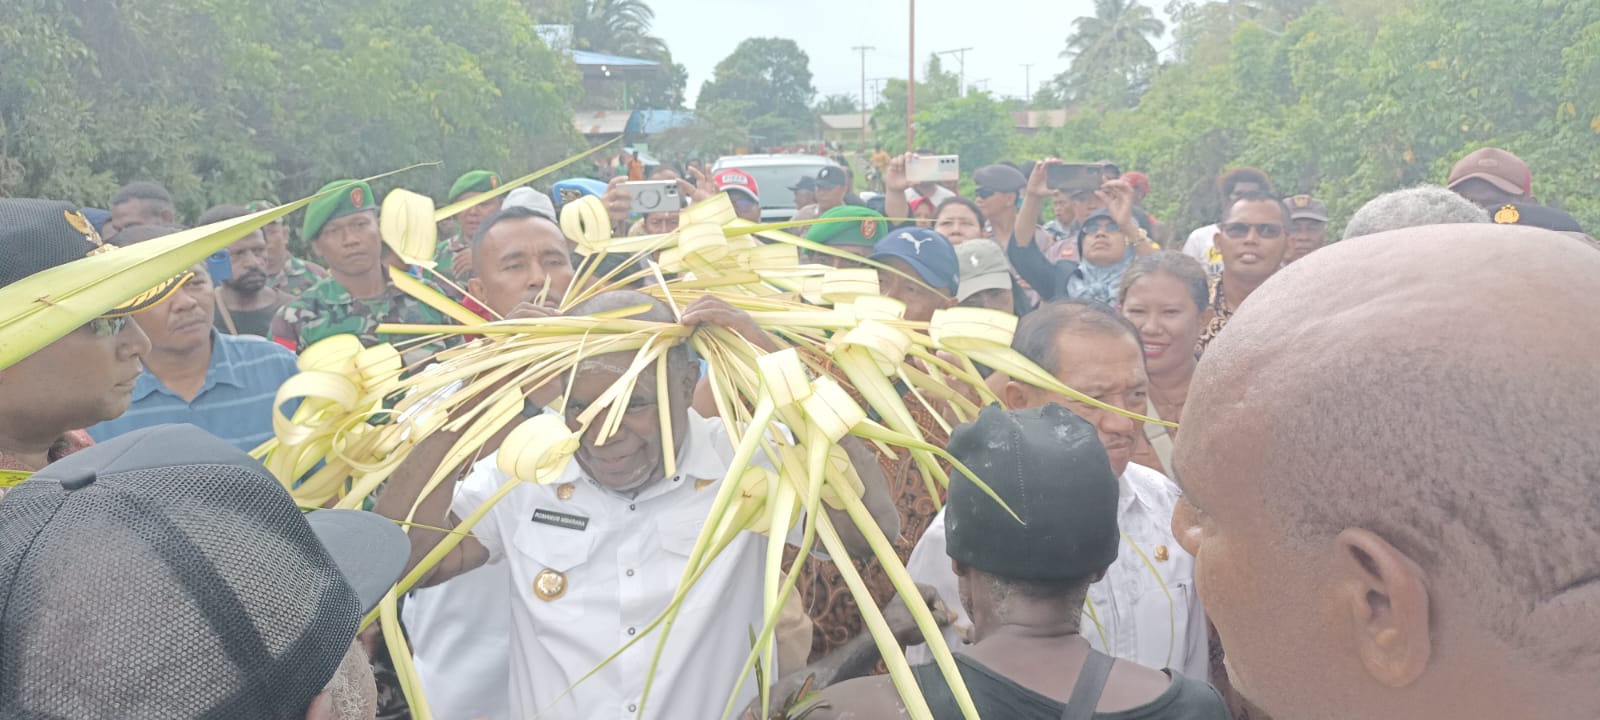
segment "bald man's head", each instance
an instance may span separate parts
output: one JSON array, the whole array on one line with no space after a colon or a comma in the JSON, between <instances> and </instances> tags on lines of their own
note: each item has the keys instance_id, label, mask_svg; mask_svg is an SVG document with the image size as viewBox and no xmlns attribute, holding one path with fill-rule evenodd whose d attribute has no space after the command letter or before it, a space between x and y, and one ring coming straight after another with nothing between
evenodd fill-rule
<instances>
[{"instance_id":1,"label":"bald man's head","mask_svg":"<svg viewBox=\"0 0 1600 720\"><path fill-rule=\"evenodd\" d=\"M1593 682L1573 683L1600 671L1600 449L1593 443L1600 417L1600 253L1555 233L1493 224L1418 227L1339 243L1281 271L1255 292L1265 300L1244 305L1207 351L1191 388L1174 465L1187 494L1173 524L1198 562L1199 589L1220 631L1238 684L1278 720L1330 717L1567 717L1600 704ZM1559 687L1532 691L1547 679Z\"/></svg>"}]
</instances>

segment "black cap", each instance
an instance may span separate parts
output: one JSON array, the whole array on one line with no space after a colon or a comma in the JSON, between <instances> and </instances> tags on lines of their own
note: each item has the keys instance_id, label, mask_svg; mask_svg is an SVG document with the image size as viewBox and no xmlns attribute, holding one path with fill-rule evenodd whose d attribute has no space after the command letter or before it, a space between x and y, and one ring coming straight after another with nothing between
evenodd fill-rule
<instances>
[{"instance_id":1,"label":"black cap","mask_svg":"<svg viewBox=\"0 0 1600 720\"><path fill-rule=\"evenodd\" d=\"M836 166L825 166L818 172L815 182L818 189L827 189L846 186L848 184L848 180L844 170L840 167Z\"/></svg>"},{"instance_id":2,"label":"black cap","mask_svg":"<svg viewBox=\"0 0 1600 720\"><path fill-rule=\"evenodd\" d=\"M1513 224L1541 228L1561 232L1584 233L1579 222L1571 215L1561 210L1532 203L1509 203L1501 206L1490 208L1493 221L1499 224Z\"/></svg>"},{"instance_id":3,"label":"black cap","mask_svg":"<svg viewBox=\"0 0 1600 720\"><path fill-rule=\"evenodd\" d=\"M227 443L190 425L161 425L129 433L66 457L32 476L0 500L0 585L8 593L0 605L0 717L117 718L299 718L332 677L354 638L361 616L381 599L403 568L410 550L405 535L390 520L360 511L318 510L304 516L285 489L256 461Z\"/></svg>"},{"instance_id":4,"label":"black cap","mask_svg":"<svg viewBox=\"0 0 1600 720\"><path fill-rule=\"evenodd\" d=\"M811 176L802 176L798 181L796 185L786 188L792 191L814 191L817 186L815 177Z\"/></svg>"},{"instance_id":5,"label":"black cap","mask_svg":"<svg viewBox=\"0 0 1600 720\"><path fill-rule=\"evenodd\" d=\"M1057 404L1007 412L995 404L985 408L974 423L957 428L951 435L948 451L983 481L1016 514L1015 518L962 472L952 473L945 515L948 554L952 559L993 575L1017 580L1070 581L1089 577L1104 571L1116 558L1120 536L1117 521L1119 485L1094 426Z\"/></svg>"},{"instance_id":6,"label":"black cap","mask_svg":"<svg viewBox=\"0 0 1600 720\"><path fill-rule=\"evenodd\" d=\"M89 219L74 205L64 202L36 199L0 199L0 268L0 287L5 287L38 273L93 255L114 251L115 247L104 242ZM103 313L108 317L131 315L157 305L171 295L189 276L183 273Z\"/></svg>"},{"instance_id":7,"label":"black cap","mask_svg":"<svg viewBox=\"0 0 1600 720\"><path fill-rule=\"evenodd\" d=\"M1019 192L1027 185L1027 180L1017 168L1001 164L983 166L974 172L974 181L977 187L986 189L1001 193Z\"/></svg>"}]
</instances>

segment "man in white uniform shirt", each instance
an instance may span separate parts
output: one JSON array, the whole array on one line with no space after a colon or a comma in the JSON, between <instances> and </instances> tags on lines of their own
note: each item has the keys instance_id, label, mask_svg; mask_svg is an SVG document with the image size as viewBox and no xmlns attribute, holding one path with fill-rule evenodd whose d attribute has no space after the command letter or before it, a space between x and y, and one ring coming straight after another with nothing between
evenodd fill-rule
<instances>
[{"instance_id":1,"label":"man in white uniform shirt","mask_svg":"<svg viewBox=\"0 0 1600 720\"><path fill-rule=\"evenodd\" d=\"M698 372L686 345L669 351L667 387L657 387L654 372L640 375L617 432L602 444L597 439L600 422L592 423L565 474L550 484L521 484L495 505L467 538L424 578L423 585L435 584L489 562L506 562L511 574L512 610L510 678L512 717L585 718L670 718L717 718L731 695L746 703L756 690L753 680L736 690L734 686L750 648L749 633L762 625L761 589L765 539L745 532L718 556L686 597L658 665L647 707L641 708L641 698L659 635L647 636L585 682L578 681L625 644L638 638L669 605L734 452L722 423L695 415L689 407ZM478 462L457 492L442 486L423 502L411 533L413 566L443 537L426 527L453 527L510 479L498 470L494 456ZM615 353L587 358L575 369L565 410L569 425L626 371L633 353ZM857 445L851 455L867 489L864 501L890 537L898 535L898 518L872 455ZM713 299L700 301L685 310L683 324L716 323L772 350L771 342L744 313ZM602 294L571 309L571 315L590 315L644 304L652 307L632 319L672 323L672 312L646 295L623 291ZM418 496L433 466L410 462L389 481L394 507ZM668 402L678 470L666 475L658 406ZM435 433L415 450L422 459L441 456L456 439L454 433ZM834 520L854 552L868 549L842 512Z\"/></svg>"},{"instance_id":2,"label":"man in white uniform shirt","mask_svg":"<svg viewBox=\"0 0 1600 720\"><path fill-rule=\"evenodd\" d=\"M1013 381L1005 385L1002 398L1009 409L1039 408L1054 401L1094 424L1119 482L1118 523L1123 538L1116 558L1100 581L1090 585L1081 631L1093 647L1111 656L1158 669L1168 668L1203 682L1209 678L1208 627L1194 585L1194 559L1179 546L1171 532L1171 517L1181 492L1162 473L1132 462L1136 441L1142 437L1142 427L1126 417ZM1106 404L1125 409L1145 408L1147 380L1137 330L1110 307L1078 299L1045 304L1021 320L1012 346L1067 385ZM946 547L943 517L933 521L906 563L913 580L936 587L943 599L957 598L957 582ZM970 623L957 602L958 624ZM921 646L913 660L931 658Z\"/></svg>"}]
</instances>

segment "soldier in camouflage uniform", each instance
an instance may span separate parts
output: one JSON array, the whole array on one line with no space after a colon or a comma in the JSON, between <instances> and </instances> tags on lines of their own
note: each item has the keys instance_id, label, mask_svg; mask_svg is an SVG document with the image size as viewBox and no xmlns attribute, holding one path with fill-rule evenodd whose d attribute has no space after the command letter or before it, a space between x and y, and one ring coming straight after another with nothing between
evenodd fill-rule
<instances>
[{"instance_id":1,"label":"soldier in camouflage uniform","mask_svg":"<svg viewBox=\"0 0 1600 720\"><path fill-rule=\"evenodd\" d=\"M268 247L269 287L277 291L282 297L291 298L299 297L327 275L327 271L320 265L293 256L288 251L289 229L281 218L263 227L263 231ZM273 208L276 204L269 201L254 201L246 205L246 210L252 213Z\"/></svg>"},{"instance_id":2,"label":"soldier in camouflage uniform","mask_svg":"<svg viewBox=\"0 0 1600 720\"><path fill-rule=\"evenodd\" d=\"M356 334L366 346L405 338L379 335L376 331L379 323L445 324L445 316L396 288L388 277L379 230L377 204L367 183L344 179L322 188L345 187L312 203L307 208L303 231L321 256L329 260L330 274L292 302L282 308L272 322L272 339L297 352L322 339L337 334ZM405 352L408 363L442 348L438 345L430 345Z\"/></svg>"},{"instance_id":3,"label":"soldier in camouflage uniform","mask_svg":"<svg viewBox=\"0 0 1600 720\"><path fill-rule=\"evenodd\" d=\"M501 210L502 196L495 196L463 211L455 217L458 232L441 240L436 251L436 271L464 284L471 273L471 242L483 220ZM500 179L496 174L485 170L475 170L464 174L454 182L447 196L446 205L486 193L499 187Z\"/></svg>"}]
</instances>

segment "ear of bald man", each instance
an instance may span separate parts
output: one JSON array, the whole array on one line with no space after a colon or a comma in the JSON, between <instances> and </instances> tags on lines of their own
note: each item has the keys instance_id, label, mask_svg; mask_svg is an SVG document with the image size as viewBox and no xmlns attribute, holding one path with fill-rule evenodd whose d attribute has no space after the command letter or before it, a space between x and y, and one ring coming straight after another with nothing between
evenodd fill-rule
<instances>
[{"instance_id":1,"label":"ear of bald man","mask_svg":"<svg viewBox=\"0 0 1600 720\"><path fill-rule=\"evenodd\" d=\"M1346 529L1337 536L1338 560L1337 569L1343 576L1344 600L1348 605L1356 651L1363 665L1375 681L1392 688L1407 687L1424 672L1431 656L1429 597L1423 569L1402 552L1373 532L1362 529Z\"/></svg>"}]
</instances>

